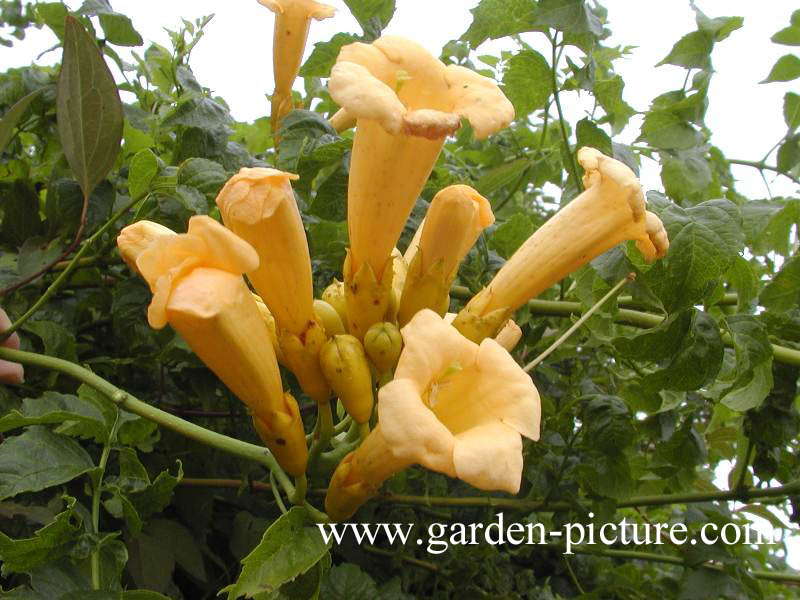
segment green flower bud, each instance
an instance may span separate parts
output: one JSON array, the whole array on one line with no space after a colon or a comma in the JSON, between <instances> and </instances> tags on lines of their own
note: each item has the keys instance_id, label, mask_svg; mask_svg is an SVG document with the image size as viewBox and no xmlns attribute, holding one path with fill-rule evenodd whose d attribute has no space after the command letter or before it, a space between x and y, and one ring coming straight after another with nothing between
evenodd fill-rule
<instances>
[{"instance_id":1,"label":"green flower bud","mask_svg":"<svg viewBox=\"0 0 800 600\"><path fill-rule=\"evenodd\" d=\"M372 413L373 401L372 379L367 359L362 346L358 339L351 335L335 335L323 345L320 354L320 365L326 379L352 418L359 424L367 423Z\"/></svg>"},{"instance_id":2,"label":"green flower bud","mask_svg":"<svg viewBox=\"0 0 800 600\"><path fill-rule=\"evenodd\" d=\"M403 343L402 337L397 326L392 323L386 322L376 323L369 328L364 339L364 348L367 354L377 368L382 374L391 371L396 366L402 349Z\"/></svg>"}]
</instances>

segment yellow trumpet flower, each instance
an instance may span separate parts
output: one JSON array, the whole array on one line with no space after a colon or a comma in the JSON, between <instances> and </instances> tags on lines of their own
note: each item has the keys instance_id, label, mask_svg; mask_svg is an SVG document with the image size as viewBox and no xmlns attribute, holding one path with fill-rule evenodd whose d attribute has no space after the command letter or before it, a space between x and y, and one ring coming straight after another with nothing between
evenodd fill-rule
<instances>
[{"instance_id":1,"label":"yellow trumpet flower","mask_svg":"<svg viewBox=\"0 0 800 600\"><path fill-rule=\"evenodd\" d=\"M423 309L401 330L405 345L392 381L380 388L378 407L379 423L359 448L344 458L331 479L325 503L326 510L333 520L346 519L377 490L389 476L413 464L419 464L452 477L457 477L481 490L500 490L516 494L520 489L523 463L521 435L533 440L539 439L541 407L538 393L531 379L504 349L492 339L486 339L479 345L467 340L433 311Z\"/></svg>"},{"instance_id":2,"label":"yellow trumpet flower","mask_svg":"<svg viewBox=\"0 0 800 600\"><path fill-rule=\"evenodd\" d=\"M258 0L259 3L274 12L276 16L273 37L273 67L275 82L271 108L271 124L273 132L277 132L280 120L293 109L292 96L292 87L299 71L308 35L311 20L322 20L333 16L336 9L331 6L311 0Z\"/></svg>"},{"instance_id":3,"label":"yellow trumpet flower","mask_svg":"<svg viewBox=\"0 0 800 600\"><path fill-rule=\"evenodd\" d=\"M348 187L348 225L350 248L344 269L351 333L361 338L372 323L382 320L389 302L392 270L388 268L391 254L413 206L429 175L447 137L458 129L462 118L469 120L478 138L484 138L509 124L513 117L513 108L494 81L461 66L446 66L416 42L397 36L383 36L371 44L356 43L343 47L332 70L329 89L333 98L356 123Z\"/></svg>"},{"instance_id":4,"label":"yellow trumpet flower","mask_svg":"<svg viewBox=\"0 0 800 600\"><path fill-rule=\"evenodd\" d=\"M465 185L450 185L436 194L420 227L405 256L408 267L401 298L398 319L401 325L407 323L420 309L429 308L443 316L449 307L449 291L460 264L483 230L495 221L489 201L472 188Z\"/></svg>"},{"instance_id":5,"label":"yellow trumpet flower","mask_svg":"<svg viewBox=\"0 0 800 600\"><path fill-rule=\"evenodd\" d=\"M167 235L175 235L175 232L164 226L154 222L146 220L142 220L134 223L123 228L117 238L117 243L119 252L124 261L130 269L137 273L139 272L136 266L136 261L138 257L150 244L154 239Z\"/></svg>"},{"instance_id":6,"label":"yellow trumpet flower","mask_svg":"<svg viewBox=\"0 0 800 600\"><path fill-rule=\"evenodd\" d=\"M313 302L312 274L307 239L290 181L299 178L295 175L270 168L243 168L225 184L216 199L223 221L228 228L254 247L260 259L257 268L247 272L247 276L276 320L278 332L278 340L285 362L297 377L302 389L318 403L328 402L330 390L320 370L318 357L320 348L326 339L324 329L315 316Z\"/></svg>"},{"instance_id":7,"label":"yellow trumpet flower","mask_svg":"<svg viewBox=\"0 0 800 600\"><path fill-rule=\"evenodd\" d=\"M633 240L648 262L664 256L670 244L660 218L645 210L645 199L640 185L630 168L592 148L585 147L578 150L578 160L585 171L583 181L586 190L560 210L533 234L502 267L487 287L474 296L454 321L454 326L466 336L476 342L495 335L514 311L526 302L604 252L622 242Z\"/></svg>"},{"instance_id":8,"label":"yellow trumpet flower","mask_svg":"<svg viewBox=\"0 0 800 600\"><path fill-rule=\"evenodd\" d=\"M307 458L305 437L297 403L291 395L283 392L277 363L266 326L242 275L258 266L258 255L249 244L209 217L197 216L190 218L187 234L157 236L137 258L136 266L154 293L148 312L148 321L153 328L162 328L168 323L182 336L197 355L248 407L259 435L286 471L298 477L304 474Z\"/></svg>"}]
</instances>

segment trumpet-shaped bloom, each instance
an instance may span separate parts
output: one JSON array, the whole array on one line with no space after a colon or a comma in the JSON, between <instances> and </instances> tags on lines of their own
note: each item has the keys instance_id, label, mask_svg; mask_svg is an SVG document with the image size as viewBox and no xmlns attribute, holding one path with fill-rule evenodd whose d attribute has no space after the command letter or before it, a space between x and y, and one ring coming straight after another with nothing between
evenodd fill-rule
<instances>
[{"instance_id":1,"label":"trumpet-shaped bloom","mask_svg":"<svg viewBox=\"0 0 800 600\"><path fill-rule=\"evenodd\" d=\"M462 118L469 120L478 137L484 138L505 126L513 119L513 107L493 81L461 66L445 65L417 43L398 36L383 36L371 44L356 43L343 47L333 68L329 88L332 96L357 123L351 160L348 193L348 227L350 243L349 261L344 273L349 288L348 311L355 306L352 281L367 264L376 283L388 288L391 271L384 273L388 260L416 200L447 137L458 129ZM389 295L379 294L377 300L382 301Z\"/></svg>"},{"instance_id":2,"label":"trumpet-shaped bloom","mask_svg":"<svg viewBox=\"0 0 800 600\"><path fill-rule=\"evenodd\" d=\"M187 234L161 236L155 239L137 258L136 267L151 287L153 298L148 310L148 319L152 327L161 328L168 323L182 336L197 355L250 409L257 431L280 463L291 474L298 476L304 473L307 457L304 433L297 404L290 394L283 393L279 371L267 327L242 276L244 272L254 270L258 264L258 255L249 244L209 217L191 217Z\"/></svg>"},{"instance_id":3,"label":"trumpet-shaped bloom","mask_svg":"<svg viewBox=\"0 0 800 600\"><path fill-rule=\"evenodd\" d=\"M467 340L432 311L422 310L402 330L405 345L395 372L395 378L380 389L378 402L379 424L362 446L344 459L333 476L326 500L326 508L333 519L348 518L359 505L375 493L385 478L414 463L465 481L482 490L502 490L513 494L519 491L523 464L521 436L538 440L541 413L539 395L530 378L497 342L488 338L479 345Z\"/></svg>"},{"instance_id":4,"label":"trumpet-shaped bloom","mask_svg":"<svg viewBox=\"0 0 800 600\"><path fill-rule=\"evenodd\" d=\"M130 269L138 273L138 269L136 266L136 261L138 257L150 244L154 239L167 235L174 235L175 232L164 226L154 222L146 220L141 220L123 228L117 238L117 243L119 252L124 261Z\"/></svg>"},{"instance_id":5,"label":"trumpet-shaped bloom","mask_svg":"<svg viewBox=\"0 0 800 600\"><path fill-rule=\"evenodd\" d=\"M257 0L276 14L273 38L273 69L275 80L275 88L272 100L271 121L273 132L277 131L279 122L292 108L292 87L301 65L311 20L321 20L333 16L335 12L334 7L312 0Z\"/></svg>"},{"instance_id":6,"label":"trumpet-shaped bloom","mask_svg":"<svg viewBox=\"0 0 800 600\"><path fill-rule=\"evenodd\" d=\"M247 276L276 320L278 331L278 338L284 358L306 392L318 402L328 401L329 388L322 375L318 363L318 351L325 339L324 330L317 321L313 307L312 274L307 239L290 181L297 179L296 175L269 168L243 168L227 182L218 195L216 201L226 226L255 248L260 260L255 268L248 271Z\"/></svg>"},{"instance_id":7,"label":"trumpet-shaped bloom","mask_svg":"<svg viewBox=\"0 0 800 600\"><path fill-rule=\"evenodd\" d=\"M460 264L483 230L495 221L489 201L472 188L465 185L451 185L438 192L432 201L425 218L404 257L408 267L404 283L398 316L401 325L407 323L420 309L429 308L444 316L449 305L449 291Z\"/></svg>"},{"instance_id":8,"label":"trumpet-shaped bloom","mask_svg":"<svg viewBox=\"0 0 800 600\"><path fill-rule=\"evenodd\" d=\"M531 236L502 267L488 286L474 296L453 323L464 335L476 341L495 335L514 310L597 256L623 241L634 240L647 261L664 257L670 244L660 218L645 210L645 201L640 184L629 167L593 148L583 147L578 152L578 160L585 171L583 179L586 190L560 210Z\"/></svg>"}]
</instances>

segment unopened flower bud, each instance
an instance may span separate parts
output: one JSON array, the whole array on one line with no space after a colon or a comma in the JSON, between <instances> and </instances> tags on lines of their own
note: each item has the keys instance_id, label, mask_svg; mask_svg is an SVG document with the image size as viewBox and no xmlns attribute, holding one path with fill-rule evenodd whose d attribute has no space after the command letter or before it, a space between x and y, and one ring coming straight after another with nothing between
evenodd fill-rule
<instances>
[{"instance_id":1,"label":"unopened flower bud","mask_svg":"<svg viewBox=\"0 0 800 600\"><path fill-rule=\"evenodd\" d=\"M360 424L368 422L372 412L373 401L372 380L367 359L362 346L358 339L351 335L336 335L325 343L320 353L320 365L327 380L347 411L356 422Z\"/></svg>"},{"instance_id":2,"label":"unopened flower bud","mask_svg":"<svg viewBox=\"0 0 800 600\"><path fill-rule=\"evenodd\" d=\"M347 313L345 297L345 289L344 282L334 279L332 283L323 291L321 298L335 309L343 323L347 323Z\"/></svg>"},{"instance_id":3,"label":"unopened flower bud","mask_svg":"<svg viewBox=\"0 0 800 600\"><path fill-rule=\"evenodd\" d=\"M392 323L385 322L373 324L368 330L364 339L364 348L371 361L382 374L391 371L397 363L401 352L403 343L401 334L397 326Z\"/></svg>"},{"instance_id":4,"label":"unopened flower bud","mask_svg":"<svg viewBox=\"0 0 800 600\"><path fill-rule=\"evenodd\" d=\"M314 313L317 319L324 327L326 335L329 336L345 334L346 332L343 322L336 310L327 301L315 299L313 302L313 307Z\"/></svg>"}]
</instances>

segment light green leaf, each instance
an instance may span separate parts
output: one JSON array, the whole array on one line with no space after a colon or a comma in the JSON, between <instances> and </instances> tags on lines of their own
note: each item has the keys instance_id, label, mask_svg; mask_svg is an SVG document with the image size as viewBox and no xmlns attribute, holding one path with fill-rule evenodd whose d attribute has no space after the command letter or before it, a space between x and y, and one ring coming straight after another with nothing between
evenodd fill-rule
<instances>
[{"instance_id":1,"label":"light green leaf","mask_svg":"<svg viewBox=\"0 0 800 600\"><path fill-rule=\"evenodd\" d=\"M307 514L304 508L294 507L278 519L268 528L259 544L242 562L243 568L237 582L220 591L226 592L228 600L235 600L242 597L251 598L257 594L268 593L278 590L280 586L307 571L317 563L329 551L317 526L307 522Z\"/></svg>"},{"instance_id":2,"label":"light green leaf","mask_svg":"<svg viewBox=\"0 0 800 600\"><path fill-rule=\"evenodd\" d=\"M33 426L18 436L7 438L0 446L0 501L24 492L37 491L67 482L94 469L94 464L86 451L74 440L51 432L42 426Z\"/></svg>"},{"instance_id":3,"label":"light green leaf","mask_svg":"<svg viewBox=\"0 0 800 600\"><path fill-rule=\"evenodd\" d=\"M682 37L673 47L669 54L655 66L670 64L690 69L696 68L701 69L708 67L710 63L710 55L713 48L714 42L712 35L706 31L702 30L692 32Z\"/></svg>"},{"instance_id":4,"label":"light green leaf","mask_svg":"<svg viewBox=\"0 0 800 600\"><path fill-rule=\"evenodd\" d=\"M800 46L800 26L792 25L779 31L772 36L771 41L778 44L793 46Z\"/></svg>"},{"instance_id":5,"label":"light green leaf","mask_svg":"<svg viewBox=\"0 0 800 600\"><path fill-rule=\"evenodd\" d=\"M783 109L784 119L790 132L792 132L800 126L800 95L791 92L787 92L784 97L784 102Z\"/></svg>"},{"instance_id":6,"label":"light green leaf","mask_svg":"<svg viewBox=\"0 0 800 600\"><path fill-rule=\"evenodd\" d=\"M552 74L547 60L539 53L529 48L525 48L512 56L508 61L503 76L503 85L505 93L514 106L516 118L522 118L534 111L544 107L547 100L552 92Z\"/></svg>"},{"instance_id":7,"label":"light green leaf","mask_svg":"<svg viewBox=\"0 0 800 600\"><path fill-rule=\"evenodd\" d=\"M75 513L75 498L65 496L66 506L64 511L58 514L52 522L36 531L34 537L25 539L12 539L0 531L0 560L2 560L2 576L8 576L12 573L20 573L29 571L38 565L56 560L67 552L82 530L82 526Z\"/></svg>"},{"instance_id":8,"label":"light green leaf","mask_svg":"<svg viewBox=\"0 0 800 600\"><path fill-rule=\"evenodd\" d=\"M784 256L788 256L791 250L791 244L790 233L793 226L800 222L800 200L752 200L742 204L741 209L746 240L748 245L754 253L762 255L774 251Z\"/></svg>"},{"instance_id":9,"label":"light green leaf","mask_svg":"<svg viewBox=\"0 0 800 600\"><path fill-rule=\"evenodd\" d=\"M641 131L640 139L659 149L684 150L695 146L701 142L701 135L685 120L668 110L652 110L645 115Z\"/></svg>"},{"instance_id":10,"label":"light green leaf","mask_svg":"<svg viewBox=\"0 0 800 600\"><path fill-rule=\"evenodd\" d=\"M503 163L485 170L474 184L475 188L482 194L487 196L501 188L517 181L523 172L531 166L531 161L527 158L521 158L512 161Z\"/></svg>"},{"instance_id":11,"label":"light green leaf","mask_svg":"<svg viewBox=\"0 0 800 600\"><path fill-rule=\"evenodd\" d=\"M39 95L44 89L38 89L28 94L19 100L5 112L0 120L0 153L2 153L6 146L13 137L13 133L14 129L30 105Z\"/></svg>"},{"instance_id":12,"label":"light green leaf","mask_svg":"<svg viewBox=\"0 0 800 600\"><path fill-rule=\"evenodd\" d=\"M152 181L158 173L159 169L158 160L154 153L149 149L143 149L134 155L130 162L128 178L128 187L129 193L132 198L143 198L148 192Z\"/></svg>"},{"instance_id":13,"label":"light green leaf","mask_svg":"<svg viewBox=\"0 0 800 600\"><path fill-rule=\"evenodd\" d=\"M394 14L395 8L395 0L344 0L347 6L362 28L366 37L370 40L378 37L383 29L387 26Z\"/></svg>"},{"instance_id":14,"label":"light green leaf","mask_svg":"<svg viewBox=\"0 0 800 600\"><path fill-rule=\"evenodd\" d=\"M680 202L695 201L706 197L706 191L713 181L710 163L703 148L693 148L688 150L680 151L674 154L670 153L662 153L661 158L662 169L661 176L667 195Z\"/></svg>"},{"instance_id":15,"label":"light green leaf","mask_svg":"<svg viewBox=\"0 0 800 600\"><path fill-rule=\"evenodd\" d=\"M612 133L617 134L626 126L631 117L636 111L623 100L622 96L625 84L621 76L616 75L607 79L595 79L593 92L598 102L606 113L608 122L612 125Z\"/></svg>"},{"instance_id":16,"label":"light green leaf","mask_svg":"<svg viewBox=\"0 0 800 600\"><path fill-rule=\"evenodd\" d=\"M787 54L778 59L766 79L760 83L792 81L800 76L800 57L793 54Z\"/></svg>"},{"instance_id":17,"label":"light green leaf","mask_svg":"<svg viewBox=\"0 0 800 600\"><path fill-rule=\"evenodd\" d=\"M781 269L768 285L764 289L759 298L759 303L769 310L779 312L785 312L796 306L800 300L800 255L796 255L784 263Z\"/></svg>"},{"instance_id":18,"label":"light green leaf","mask_svg":"<svg viewBox=\"0 0 800 600\"><path fill-rule=\"evenodd\" d=\"M467 31L459 39L469 42L471 47L475 48L488 39L495 39L532 30L535 26L534 22L537 9L536 0L481 0L477 6L470 10L474 18Z\"/></svg>"},{"instance_id":19,"label":"light green leaf","mask_svg":"<svg viewBox=\"0 0 800 600\"><path fill-rule=\"evenodd\" d=\"M548 27L570 34L584 34L589 33L595 36L601 36L603 32L602 24L583 0L539 0L535 21L536 25Z\"/></svg>"},{"instance_id":20,"label":"light green leaf","mask_svg":"<svg viewBox=\"0 0 800 600\"><path fill-rule=\"evenodd\" d=\"M94 189L110 171L118 155L123 129L123 111L116 84L94 41L77 19L67 16L61 72L58 85L57 110L58 129L65 156L81 186L85 198L89 197Z\"/></svg>"}]
</instances>

